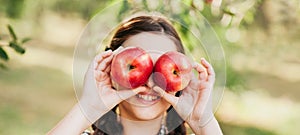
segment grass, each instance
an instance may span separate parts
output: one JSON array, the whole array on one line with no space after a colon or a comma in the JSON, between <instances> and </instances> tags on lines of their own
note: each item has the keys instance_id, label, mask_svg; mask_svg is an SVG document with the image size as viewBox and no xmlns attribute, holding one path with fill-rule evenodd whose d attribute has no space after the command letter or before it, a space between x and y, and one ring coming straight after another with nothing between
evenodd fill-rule
<instances>
[{"instance_id":1,"label":"grass","mask_svg":"<svg viewBox=\"0 0 300 135\"><path fill-rule=\"evenodd\" d=\"M245 126L229 124L227 123L220 123L220 125L224 134L225 135L234 135L232 134L237 135L278 135L274 133L275 132L265 130L258 127Z\"/></svg>"},{"instance_id":2,"label":"grass","mask_svg":"<svg viewBox=\"0 0 300 135\"><path fill-rule=\"evenodd\" d=\"M60 71L43 67L35 66L31 67L27 67L23 65L18 65L18 67L14 66L10 66L10 69L7 71L0 70L0 92L2 93L0 96L0 122L1 120L0 129L0 134L45 134L55 123L59 121L64 114L70 109L75 101L71 77L67 75Z\"/></svg>"}]
</instances>

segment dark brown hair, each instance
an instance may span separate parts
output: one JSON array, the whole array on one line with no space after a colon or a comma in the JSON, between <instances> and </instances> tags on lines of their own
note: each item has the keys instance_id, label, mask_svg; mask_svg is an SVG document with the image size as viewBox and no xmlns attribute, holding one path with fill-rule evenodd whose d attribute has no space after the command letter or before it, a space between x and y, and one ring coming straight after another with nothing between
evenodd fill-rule
<instances>
[{"instance_id":1,"label":"dark brown hair","mask_svg":"<svg viewBox=\"0 0 300 135\"><path fill-rule=\"evenodd\" d=\"M130 37L143 32L152 32L165 35L175 42L176 47L178 52L184 53L184 49L180 38L178 34L170 22L165 19L161 17L155 16L139 16L131 19L120 25L114 35L111 41L110 46L104 50L115 50L123 44ZM113 109L103 116L97 121L92 125L94 131L94 135L109 135L107 134L121 135L123 131L123 128L121 124L117 119L117 115L115 114L117 106L116 105ZM183 121L177 113L172 106L167 110L167 115L166 124L167 128L173 131L168 131L170 135L182 135L186 134L186 129ZM179 96L182 93L178 92L175 96ZM98 128L101 127L101 129Z\"/></svg>"}]
</instances>

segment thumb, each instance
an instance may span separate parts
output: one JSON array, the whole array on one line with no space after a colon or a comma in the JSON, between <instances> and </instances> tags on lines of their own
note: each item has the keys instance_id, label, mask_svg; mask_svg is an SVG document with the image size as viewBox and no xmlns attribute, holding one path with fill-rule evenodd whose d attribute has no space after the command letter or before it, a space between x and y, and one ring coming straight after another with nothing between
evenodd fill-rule
<instances>
[{"instance_id":1,"label":"thumb","mask_svg":"<svg viewBox=\"0 0 300 135\"><path fill-rule=\"evenodd\" d=\"M166 92L164 92L166 91L157 86L156 86L152 89L155 91L159 93L161 97L162 97L173 106L175 107L178 102L179 99L180 98L173 95Z\"/></svg>"}]
</instances>

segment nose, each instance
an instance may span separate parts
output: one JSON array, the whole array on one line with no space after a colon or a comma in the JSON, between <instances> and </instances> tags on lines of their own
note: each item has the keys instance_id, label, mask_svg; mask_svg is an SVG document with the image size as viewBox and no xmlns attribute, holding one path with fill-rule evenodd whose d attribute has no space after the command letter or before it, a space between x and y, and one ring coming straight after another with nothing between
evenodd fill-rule
<instances>
[{"instance_id":1,"label":"nose","mask_svg":"<svg viewBox=\"0 0 300 135\"><path fill-rule=\"evenodd\" d=\"M148 52L151 57L151 58L154 64L155 62L156 64L157 59L163 54L160 52L155 51L151 50L153 51ZM145 86L151 89L155 86L154 80L153 79L153 75L154 77L153 73L152 73L149 78L147 84L146 82Z\"/></svg>"},{"instance_id":2,"label":"nose","mask_svg":"<svg viewBox=\"0 0 300 135\"><path fill-rule=\"evenodd\" d=\"M145 85L150 88L153 88L155 84L153 80L153 74L151 74L146 84Z\"/></svg>"}]
</instances>

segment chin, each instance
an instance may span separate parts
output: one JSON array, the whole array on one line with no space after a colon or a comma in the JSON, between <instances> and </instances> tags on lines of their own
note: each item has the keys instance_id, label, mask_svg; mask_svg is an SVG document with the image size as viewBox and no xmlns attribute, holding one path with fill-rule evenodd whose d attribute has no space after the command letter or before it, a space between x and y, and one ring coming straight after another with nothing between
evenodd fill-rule
<instances>
[{"instance_id":1,"label":"chin","mask_svg":"<svg viewBox=\"0 0 300 135\"><path fill-rule=\"evenodd\" d=\"M140 121L146 121L153 120L160 117L163 113L164 112L155 113L147 111L138 111L136 112L135 113L136 119Z\"/></svg>"}]
</instances>

